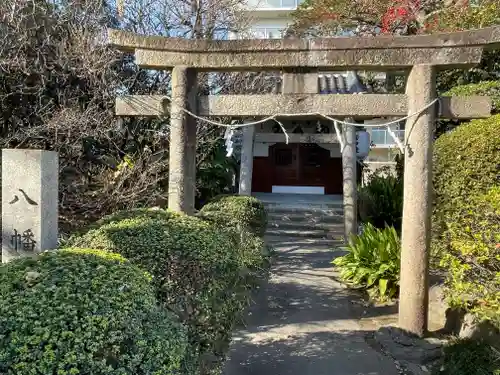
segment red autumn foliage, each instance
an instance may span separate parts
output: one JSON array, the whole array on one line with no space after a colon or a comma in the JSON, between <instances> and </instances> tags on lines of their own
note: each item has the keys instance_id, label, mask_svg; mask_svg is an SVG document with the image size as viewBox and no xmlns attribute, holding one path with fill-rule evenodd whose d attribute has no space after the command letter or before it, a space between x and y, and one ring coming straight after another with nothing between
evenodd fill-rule
<instances>
[{"instance_id":1,"label":"red autumn foliage","mask_svg":"<svg viewBox=\"0 0 500 375\"><path fill-rule=\"evenodd\" d=\"M421 4L419 0L395 0L394 5L388 8L386 12L382 17L382 24L381 33L388 33L392 32L395 27L404 25L409 23L415 20L416 14L419 9Z\"/></svg>"},{"instance_id":2,"label":"red autumn foliage","mask_svg":"<svg viewBox=\"0 0 500 375\"><path fill-rule=\"evenodd\" d=\"M382 17L381 24L382 24L381 31L383 33L391 33L398 27L404 26L416 21L418 13L420 10L422 5L421 0L394 0L393 5L388 8L386 12ZM426 33L436 29L439 25L439 19L437 16L433 16L423 24L418 32ZM469 7L469 0L460 0L455 5L463 9ZM456 31L454 28L449 30L440 30L443 31Z\"/></svg>"}]
</instances>

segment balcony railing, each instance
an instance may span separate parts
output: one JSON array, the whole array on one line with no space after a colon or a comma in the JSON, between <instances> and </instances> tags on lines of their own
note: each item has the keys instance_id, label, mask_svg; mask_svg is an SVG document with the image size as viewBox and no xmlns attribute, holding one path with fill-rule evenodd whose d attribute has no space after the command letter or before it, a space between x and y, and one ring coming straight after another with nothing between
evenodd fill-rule
<instances>
[{"instance_id":1,"label":"balcony railing","mask_svg":"<svg viewBox=\"0 0 500 375\"><path fill-rule=\"evenodd\" d=\"M275 9L294 9L298 7L304 0L248 0L247 6L251 8L256 10Z\"/></svg>"},{"instance_id":2,"label":"balcony railing","mask_svg":"<svg viewBox=\"0 0 500 375\"><path fill-rule=\"evenodd\" d=\"M393 138L388 132L387 130L383 129L372 129L371 140L372 143L376 146L392 146L396 144L396 143ZM404 130L393 130L394 134L400 139L398 140L404 141Z\"/></svg>"}]
</instances>

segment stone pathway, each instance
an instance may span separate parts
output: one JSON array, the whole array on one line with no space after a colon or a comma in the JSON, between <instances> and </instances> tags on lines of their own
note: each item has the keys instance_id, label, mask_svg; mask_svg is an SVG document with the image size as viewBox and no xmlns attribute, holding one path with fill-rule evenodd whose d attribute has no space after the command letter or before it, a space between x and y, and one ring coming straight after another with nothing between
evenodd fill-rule
<instances>
[{"instance_id":1,"label":"stone pathway","mask_svg":"<svg viewBox=\"0 0 500 375\"><path fill-rule=\"evenodd\" d=\"M247 319L247 327L235 333L228 360L223 375L391 375L399 373L394 361L373 349L365 340L368 331L384 323L392 323L396 307L366 308L360 295L346 288L336 280L331 260L342 253L331 246L317 246L312 241L295 239L288 242L284 241L274 244L277 256L269 282L258 294Z\"/></svg>"}]
</instances>

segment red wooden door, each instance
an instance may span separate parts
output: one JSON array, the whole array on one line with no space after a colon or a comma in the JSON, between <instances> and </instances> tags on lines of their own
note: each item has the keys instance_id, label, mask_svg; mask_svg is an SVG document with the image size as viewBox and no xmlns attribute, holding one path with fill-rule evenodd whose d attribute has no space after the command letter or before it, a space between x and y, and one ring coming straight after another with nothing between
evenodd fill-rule
<instances>
[{"instance_id":1,"label":"red wooden door","mask_svg":"<svg viewBox=\"0 0 500 375\"><path fill-rule=\"evenodd\" d=\"M252 183L252 190L256 192L271 192L273 185L278 186L324 186L326 194L342 194L342 167L341 158L331 158L329 150L324 149L316 144L275 144L269 148L269 157L254 157L254 171Z\"/></svg>"},{"instance_id":2,"label":"red wooden door","mask_svg":"<svg viewBox=\"0 0 500 375\"><path fill-rule=\"evenodd\" d=\"M299 144L299 183L303 186L326 186L326 181L327 177L330 172L329 169L330 151L323 148L313 143L307 144Z\"/></svg>"},{"instance_id":3,"label":"red wooden door","mask_svg":"<svg viewBox=\"0 0 500 375\"><path fill-rule=\"evenodd\" d=\"M270 155L273 166L274 174L272 179L273 181L272 185L285 185L291 186L298 185L300 177L299 170L299 144L279 144L276 144L270 147Z\"/></svg>"}]
</instances>

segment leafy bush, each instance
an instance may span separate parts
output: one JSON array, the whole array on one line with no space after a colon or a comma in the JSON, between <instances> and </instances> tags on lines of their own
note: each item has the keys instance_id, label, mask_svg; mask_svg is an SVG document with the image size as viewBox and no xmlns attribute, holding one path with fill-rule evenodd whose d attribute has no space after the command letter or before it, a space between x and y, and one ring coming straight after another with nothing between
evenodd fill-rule
<instances>
[{"instance_id":1,"label":"leafy bush","mask_svg":"<svg viewBox=\"0 0 500 375\"><path fill-rule=\"evenodd\" d=\"M485 120L478 120L462 125L451 132L440 137L435 143L434 166L435 205L433 217L433 253L441 259L441 265L448 271L447 292L451 304L469 308L481 318L492 320L500 328L500 281L499 277L500 261L500 169L500 114Z\"/></svg>"},{"instance_id":2,"label":"leafy bush","mask_svg":"<svg viewBox=\"0 0 500 375\"><path fill-rule=\"evenodd\" d=\"M64 375L77 374L116 375L181 374L180 365L188 345L185 329L178 323L173 315L158 307L149 276L119 255L92 250L67 249L62 251L44 253L36 258L23 258L0 267L0 373L8 375L21 374L57 374Z\"/></svg>"},{"instance_id":3,"label":"leafy bush","mask_svg":"<svg viewBox=\"0 0 500 375\"><path fill-rule=\"evenodd\" d=\"M443 367L434 373L445 375L500 375L500 354L488 344L471 340L457 340L444 348L444 352Z\"/></svg>"},{"instance_id":4,"label":"leafy bush","mask_svg":"<svg viewBox=\"0 0 500 375\"><path fill-rule=\"evenodd\" d=\"M200 211L200 215L210 219L221 226L225 227L229 226L243 228L248 230L260 237L264 236L267 225L267 212L262 202L255 198L250 196L219 196L212 201L206 204Z\"/></svg>"},{"instance_id":5,"label":"leafy bush","mask_svg":"<svg viewBox=\"0 0 500 375\"><path fill-rule=\"evenodd\" d=\"M204 206L198 215L201 219L210 221L219 229L233 235L235 239L239 244L239 251L246 260L246 266L249 272L249 282L255 284L258 277L262 275L263 270L268 269L269 263L269 250L262 238L264 235L267 225L267 212L262 202L253 197L247 196L219 196Z\"/></svg>"},{"instance_id":6,"label":"leafy bush","mask_svg":"<svg viewBox=\"0 0 500 375\"><path fill-rule=\"evenodd\" d=\"M482 82L456 86L451 89L443 94L443 96L469 96L476 95L487 96L491 97L492 101L492 113L496 114L500 112L500 81L484 81Z\"/></svg>"},{"instance_id":7,"label":"leafy bush","mask_svg":"<svg viewBox=\"0 0 500 375\"><path fill-rule=\"evenodd\" d=\"M401 231L403 204L403 182L402 178L391 174L383 174L379 171L370 177L367 184L359 189L358 197L359 203L359 214L362 222L372 224L376 227L381 229L390 226L396 228L397 232Z\"/></svg>"},{"instance_id":8,"label":"leafy bush","mask_svg":"<svg viewBox=\"0 0 500 375\"><path fill-rule=\"evenodd\" d=\"M475 120L460 126L448 133L441 136L435 143L434 160L435 217L439 223L449 213L456 212L462 205L470 201L475 195L486 193L491 187L499 184L500 146L500 114L483 120Z\"/></svg>"},{"instance_id":9,"label":"leafy bush","mask_svg":"<svg viewBox=\"0 0 500 375\"><path fill-rule=\"evenodd\" d=\"M481 319L488 319L500 329L500 190L500 185L490 190L486 195L477 197L468 205L464 205L447 223L446 238L448 242L446 251L441 260L441 265L448 270L447 287L446 293L450 303L454 307L464 308L474 313Z\"/></svg>"},{"instance_id":10,"label":"leafy bush","mask_svg":"<svg viewBox=\"0 0 500 375\"><path fill-rule=\"evenodd\" d=\"M401 244L397 233L395 229L391 227L387 227L381 230L376 228L372 225L368 224L361 235L351 237L347 248L348 252L346 255L335 259L332 263L340 268L340 276L344 281L367 290L371 296L382 299L395 297L399 290L400 255L401 251Z\"/></svg>"},{"instance_id":11,"label":"leafy bush","mask_svg":"<svg viewBox=\"0 0 500 375\"><path fill-rule=\"evenodd\" d=\"M249 261L241 253L235 239L225 231L218 230L211 224L196 218L161 210L135 210L129 212L119 213L103 219L100 227L94 227L82 235L71 239L70 243L74 246L86 246L119 253L151 273L158 297L165 307L174 312L187 324L191 344L200 353L203 369L205 363L222 358L228 346L234 325L249 302L246 266Z\"/></svg>"}]
</instances>

